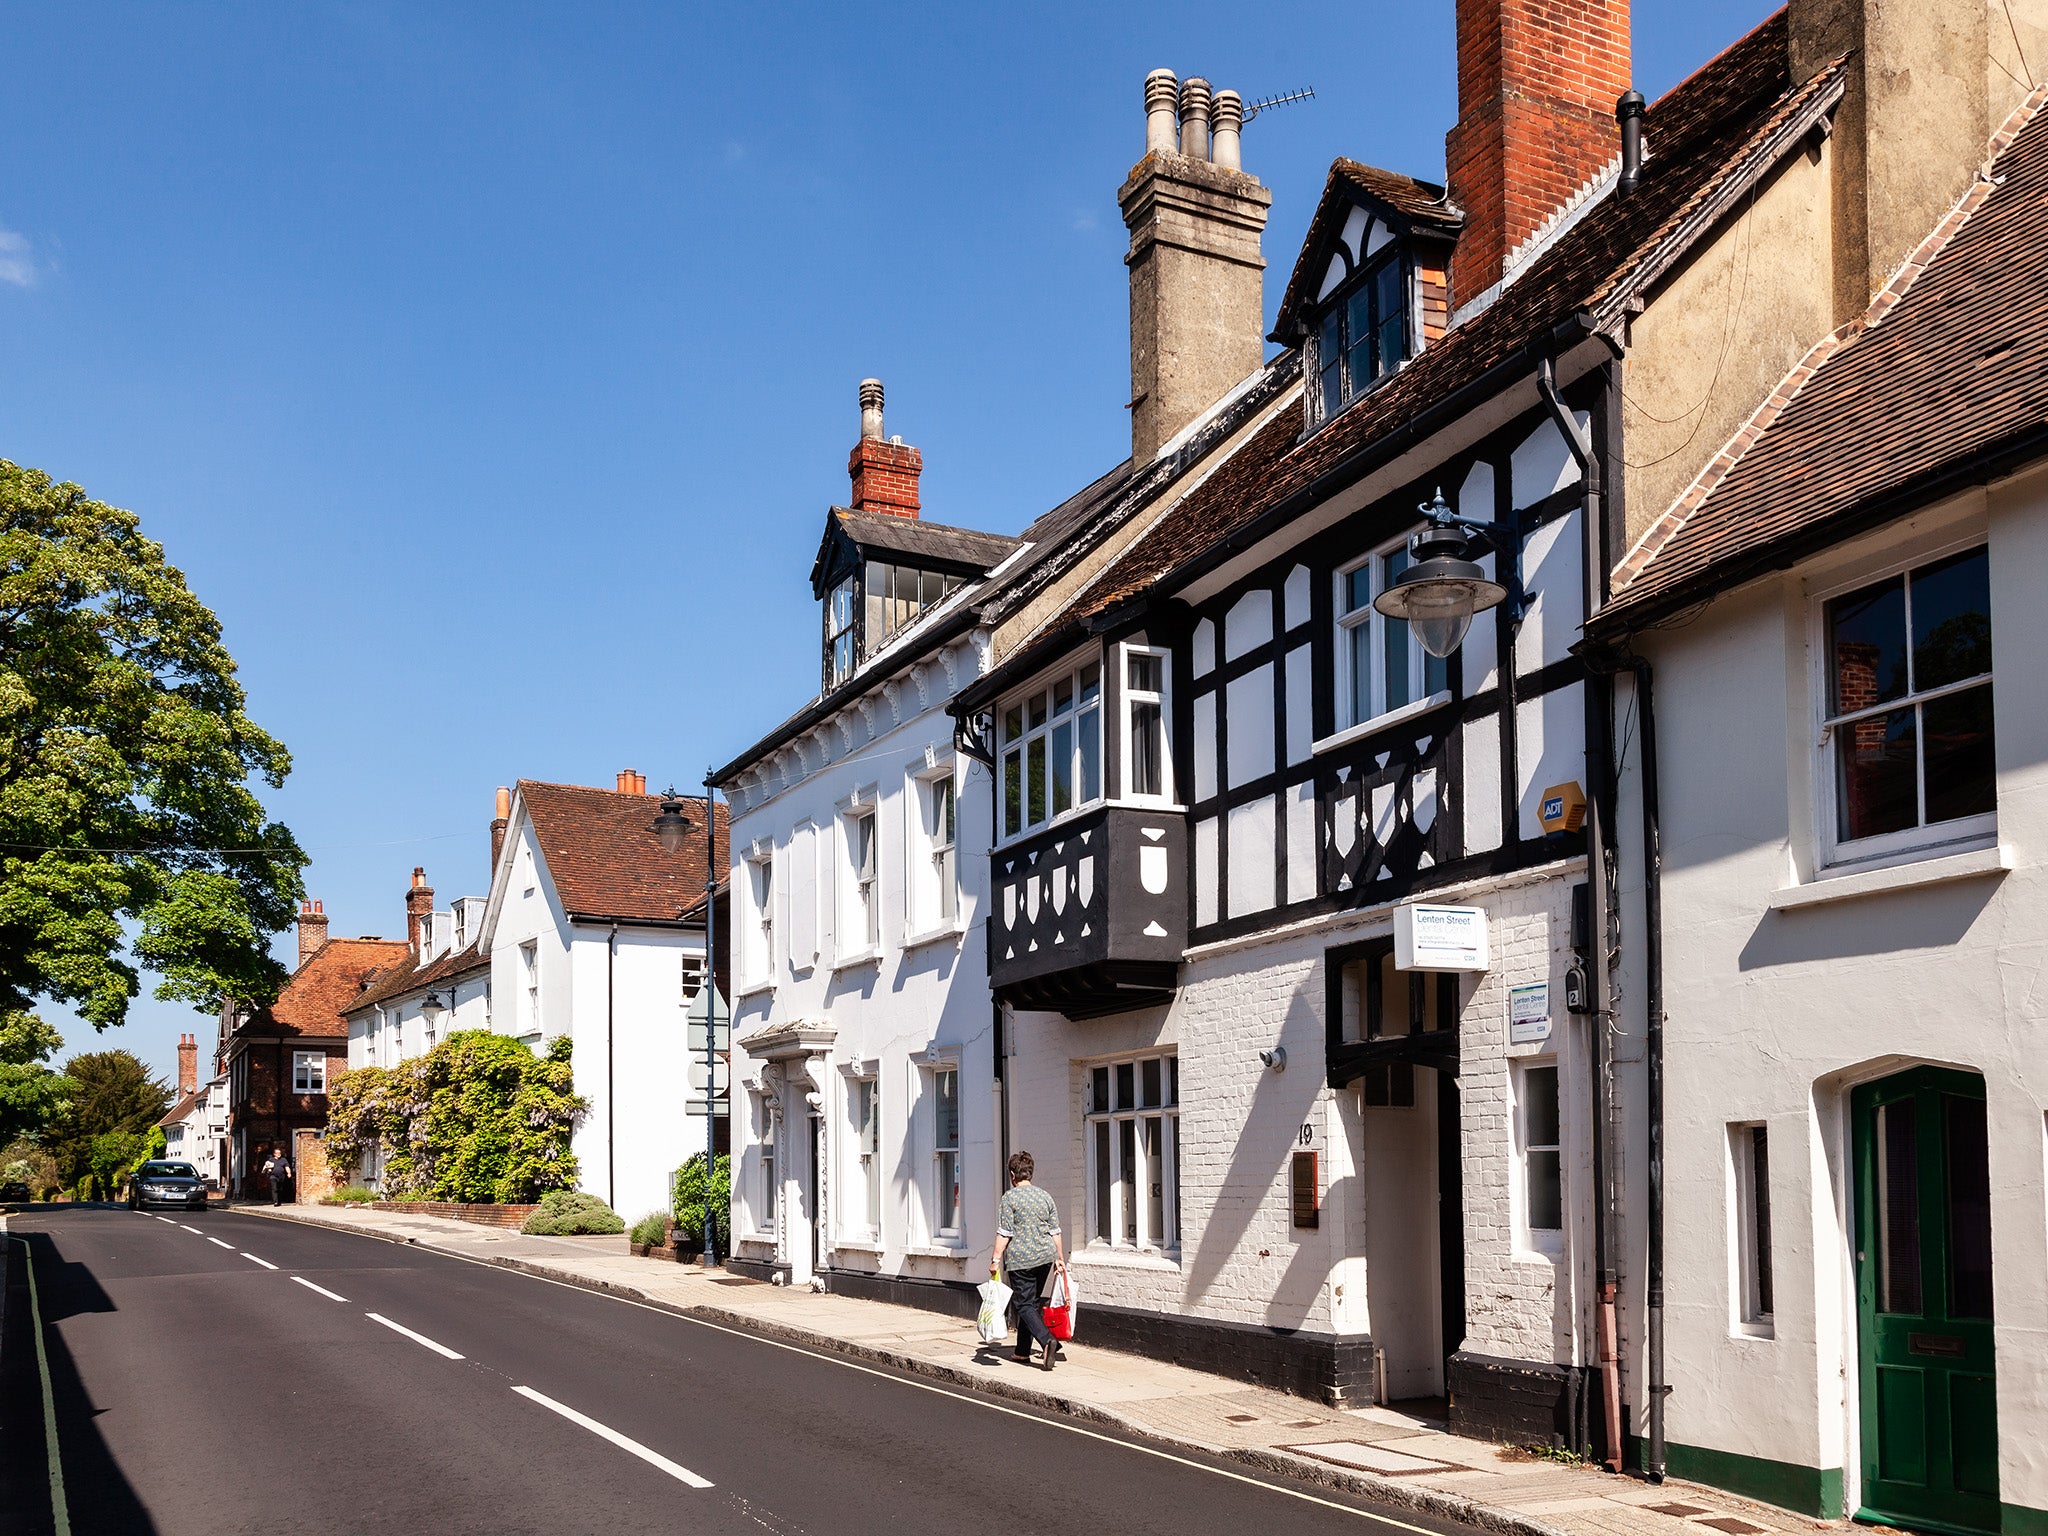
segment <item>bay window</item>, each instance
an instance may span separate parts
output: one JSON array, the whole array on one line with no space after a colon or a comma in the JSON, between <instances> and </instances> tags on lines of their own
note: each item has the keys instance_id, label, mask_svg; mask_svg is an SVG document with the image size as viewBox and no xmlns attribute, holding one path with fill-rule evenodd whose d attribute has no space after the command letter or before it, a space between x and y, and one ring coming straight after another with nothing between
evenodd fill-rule
<instances>
[{"instance_id":1,"label":"bay window","mask_svg":"<svg viewBox=\"0 0 2048 1536\"><path fill-rule=\"evenodd\" d=\"M1823 794L1829 802L1824 826L1830 850L1844 860L1880 856L1922 845L1988 837L1995 832L1995 774L1988 550L1980 546L1923 563L1824 601Z\"/></svg>"},{"instance_id":2,"label":"bay window","mask_svg":"<svg viewBox=\"0 0 2048 1536\"><path fill-rule=\"evenodd\" d=\"M1160 1252L1177 1251L1180 1245L1179 1191L1178 1056L1168 1053L1091 1066L1087 1079L1084 1136L1087 1164L1088 1232L1091 1245Z\"/></svg>"},{"instance_id":3,"label":"bay window","mask_svg":"<svg viewBox=\"0 0 2048 1536\"><path fill-rule=\"evenodd\" d=\"M1006 705L1001 711L999 751L1003 838L1011 838L1044 825L1075 808L1102 798L1101 665L1093 661Z\"/></svg>"},{"instance_id":4,"label":"bay window","mask_svg":"<svg viewBox=\"0 0 2048 1536\"><path fill-rule=\"evenodd\" d=\"M1342 569L1337 575L1337 678L1340 695L1336 713L1341 728L1357 725L1449 690L1449 659L1430 656L1415 638L1406 620L1389 618L1372 607L1375 598L1390 587L1408 567L1411 557L1405 539Z\"/></svg>"},{"instance_id":5,"label":"bay window","mask_svg":"<svg viewBox=\"0 0 2048 1536\"><path fill-rule=\"evenodd\" d=\"M1167 718L1167 652L1147 648L1125 647L1124 722L1124 793L1127 798L1171 800L1172 794Z\"/></svg>"}]
</instances>

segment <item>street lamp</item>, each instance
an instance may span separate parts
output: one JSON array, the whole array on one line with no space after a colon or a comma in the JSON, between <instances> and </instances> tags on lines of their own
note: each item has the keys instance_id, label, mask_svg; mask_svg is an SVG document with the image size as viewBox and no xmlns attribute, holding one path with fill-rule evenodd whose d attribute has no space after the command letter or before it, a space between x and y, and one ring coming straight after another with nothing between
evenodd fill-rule
<instances>
[{"instance_id":1,"label":"street lamp","mask_svg":"<svg viewBox=\"0 0 2048 1536\"><path fill-rule=\"evenodd\" d=\"M438 991L429 990L421 1002L421 1010L431 1023L452 1006L451 1002L444 1000Z\"/></svg>"},{"instance_id":2,"label":"street lamp","mask_svg":"<svg viewBox=\"0 0 2048 1536\"><path fill-rule=\"evenodd\" d=\"M1520 534L1508 525L1462 516L1449 509L1439 489L1431 502L1419 506L1429 523L1409 540L1410 565L1374 601L1374 608L1387 617L1406 621L1425 651L1438 658L1448 657L1462 643L1476 614L1505 604L1511 626L1521 619L1525 597L1517 571ZM1475 560L1489 551L1499 554L1505 582L1489 578Z\"/></svg>"},{"instance_id":3,"label":"street lamp","mask_svg":"<svg viewBox=\"0 0 2048 1536\"><path fill-rule=\"evenodd\" d=\"M705 1075L706 1145L704 1236L706 1262L715 1265L717 1258L717 1237L713 1207L713 1182L715 1163L717 1034L716 937L714 901L717 879L715 821L711 785L707 776L705 803L706 808L705 967ZM671 784L662 799L657 816L650 825L665 852L672 854L681 852L694 825L683 809L684 803Z\"/></svg>"},{"instance_id":4,"label":"street lamp","mask_svg":"<svg viewBox=\"0 0 2048 1536\"><path fill-rule=\"evenodd\" d=\"M651 826L664 850L670 854L681 852L693 824L683 811L683 804L672 785L664 794L658 813Z\"/></svg>"}]
</instances>

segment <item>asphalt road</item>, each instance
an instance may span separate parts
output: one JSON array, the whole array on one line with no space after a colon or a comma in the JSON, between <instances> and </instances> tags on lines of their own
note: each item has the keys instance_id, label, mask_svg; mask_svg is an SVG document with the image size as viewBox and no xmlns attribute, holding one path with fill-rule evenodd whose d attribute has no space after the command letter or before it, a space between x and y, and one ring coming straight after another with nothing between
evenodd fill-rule
<instances>
[{"instance_id":1,"label":"asphalt road","mask_svg":"<svg viewBox=\"0 0 2048 1536\"><path fill-rule=\"evenodd\" d=\"M498 1532L613 1533L633 1528L782 1536L975 1536L981 1532L1410 1536L1458 1530L1405 1512L1384 1515L1341 1493L1267 1477L1084 1424L481 1264L367 1238L222 1211L167 1217L77 1208L12 1217L9 1233L27 1239L39 1290L71 1530L95 1533ZM19 1243L8 1242L6 1333L0 1341L0 1533L52 1530L43 1407Z\"/></svg>"}]
</instances>

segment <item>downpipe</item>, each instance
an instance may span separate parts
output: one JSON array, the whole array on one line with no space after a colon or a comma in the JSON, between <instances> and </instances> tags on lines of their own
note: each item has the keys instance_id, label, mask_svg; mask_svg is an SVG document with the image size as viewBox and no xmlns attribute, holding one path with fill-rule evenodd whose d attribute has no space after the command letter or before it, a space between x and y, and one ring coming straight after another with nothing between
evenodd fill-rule
<instances>
[{"instance_id":1,"label":"downpipe","mask_svg":"<svg viewBox=\"0 0 2048 1536\"><path fill-rule=\"evenodd\" d=\"M1651 666L1647 658L1632 658L1641 754L1640 765L1644 882L1644 936L1646 1011L1645 1041L1648 1138L1646 1266L1647 1478L1660 1484L1666 1476L1665 1407L1670 1388L1665 1378L1664 1229L1664 1094L1660 812L1657 751Z\"/></svg>"},{"instance_id":2,"label":"downpipe","mask_svg":"<svg viewBox=\"0 0 2048 1536\"><path fill-rule=\"evenodd\" d=\"M1588 978L1591 1027L1592 1146L1596 1188L1595 1233L1597 1284L1597 1334L1602 1392L1605 1462L1612 1472L1623 1468L1617 1273L1613 1252L1616 1196L1610 1128L1613 1095L1609 1044L1612 944L1607 820L1613 802L1611 779L1611 678L1589 668L1584 751L1588 776L1587 845L1592 952ZM1558 390L1553 356L1538 358L1536 376L1538 391L1580 469L1585 490L1581 514L1585 619L1596 613L1606 586L1600 532L1603 525L1603 465L1587 430L1580 425Z\"/></svg>"}]
</instances>

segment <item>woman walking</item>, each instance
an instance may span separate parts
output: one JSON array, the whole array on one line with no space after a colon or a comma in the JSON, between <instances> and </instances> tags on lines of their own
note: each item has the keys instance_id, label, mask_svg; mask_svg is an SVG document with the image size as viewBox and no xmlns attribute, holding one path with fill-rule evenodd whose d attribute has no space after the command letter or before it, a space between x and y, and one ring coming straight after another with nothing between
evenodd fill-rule
<instances>
[{"instance_id":1,"label":"woman walking","mask_svg":"<svg viewBox=\"0 0 2048 1536\"><path fill-rule=\"evenodd\" d=\"M1000 1198L997 1215L997 1234L991 1272L1006 1271L1020 1325L1014 1359L1027 1364L1031 1359L1031 1341L1036 1339L1043 1353L1042 1368L1051 1372L1059 1350L1043 1318L1044 1298L1053 1268L1065 1266L1057 1209L1050 1195L1030 1182L1036 1166L1030 1153L1021 1151L1011 1155L1007 1166L1012 1187Z\"/></svg>"}]
</instances>

